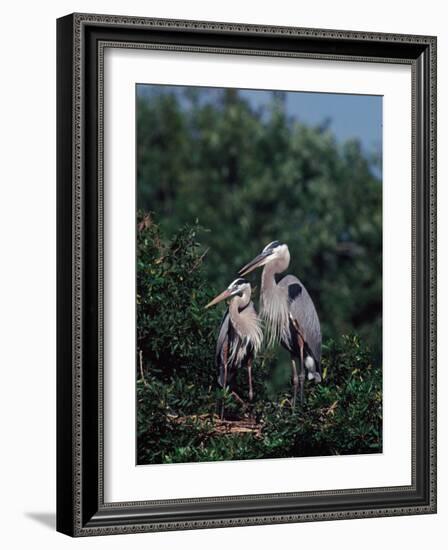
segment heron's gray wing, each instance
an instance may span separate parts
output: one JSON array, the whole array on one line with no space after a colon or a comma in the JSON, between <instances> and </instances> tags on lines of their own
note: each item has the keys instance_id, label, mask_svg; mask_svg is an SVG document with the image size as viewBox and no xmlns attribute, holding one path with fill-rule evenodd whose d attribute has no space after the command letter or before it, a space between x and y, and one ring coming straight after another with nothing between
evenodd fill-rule
<instances>
[{"instance_id":1,"label":"heron's gray wing","mask_svg":"<svg viewBox=\"0 0 448 550\"><path fill-rule=\"evenodd\" d=\"M229 313L227 309L222 319L221 324L218 335L216 347L216 359L217 361L222 354L224 346L227 342L229 333Z\"/></svg>"},{"instance_id":2,"label":"heron's gray wing","mask_svg":"<svg viewBox=\"0 0 448 550\"><path fill-rule=\"evenodd\" d=\"M223 317L220 328L219 332L216 346L215 361L217 367L219 371L218 380L219 384L222 386L224 382L223 380L224 372L224 365L227 360L228 355L230 351L229 346L229 332L230 324L229 314L228 309Z\"/></svg>"},{"instance_id":3,"label":"heron's gray wing","mask_svg":"<svg viewBox=\"0 0 448 550\"><path fill-rule=\"evenodd\" d=\"M319 319L313 302L305 287L298 278L292 275L287 275L277 284L287 289L290 302L290 313L292 317L298 324L303 334L305 341L317 363L320 363L321 357L321 331Z\"/></svg>"}]
</instances>

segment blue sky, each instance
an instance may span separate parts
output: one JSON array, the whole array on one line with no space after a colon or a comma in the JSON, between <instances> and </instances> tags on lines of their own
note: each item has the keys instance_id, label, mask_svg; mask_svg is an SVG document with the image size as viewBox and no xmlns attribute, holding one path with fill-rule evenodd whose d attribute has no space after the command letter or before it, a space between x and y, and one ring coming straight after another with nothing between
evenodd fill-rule
<instances>
[{"instance_id":1,"label":"blue sky","mask_svg":"<svg viewBox=\"0 0 448 550\"><path fill-rule=\"evenodd\" d=\"M341 142L354 138L359 140L365 152L375 154L380 157L382 153L382 96L306 92L286 92L286 109L289 116L301 122L314 126L323 124L327 121L337 140ZM165 86L145 84L138 84L137 89L138 96L147 96L153 94L178 92L181 96L187 87L180 86ZM261 108L269 103L272 92L260 90L240 90L240 94L244 97L256 108ZM212 101L217 99L222 89L214 88L203 88L207 93L207 100Z\"/></svg>"},{"instance_id":2,"label":"blue sky","mask_svg":"<svg viewBox=\"0 0 448 550\"><path fill-rule=\"evenodd\" d=\"M354 138L359 139L365 151L374 152L381 155L382 145L382 96L297 92L287 92L286 97L286 108L289 115L302 122L314 126L319 125L329 119L329 126L339 141L344 141ZM253 105L261 106L268 101L270 92L256 91L243 91L242 93Z\"/></svg>"}]
</instances>

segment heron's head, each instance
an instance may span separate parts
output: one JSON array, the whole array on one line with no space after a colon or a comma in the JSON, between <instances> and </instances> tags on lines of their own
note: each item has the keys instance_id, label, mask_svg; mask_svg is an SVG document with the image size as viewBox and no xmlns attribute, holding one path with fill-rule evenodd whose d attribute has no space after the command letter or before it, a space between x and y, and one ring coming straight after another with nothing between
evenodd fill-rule
<instances>
[{"instance_id":1,"label":"heron's head","mask_svg":"<svg viewBox=\"0 0 448 550\"><path fill-rule=\"evenodd\" d=\"M206 309L226 299L231 298L237 295L241 297L246 292L248 292L250 297L251 287L250 283L246 280L242 278L238 278L229 285L227 289L213 299L210 303L205 306Z\"/></svg>"},{"instance_id":2,"label":"heron's head","mask_svg":"<svg viewBox=\"0 0 448 550\"><path fill-rule=\"evenodd\" d=\"M246 275L257 268L261 267L271 262L277 261L279 273L288 267L290 260L290 253L287 245L279 242L280 241L273 241L266 246L259 255L258 255L238 272L242 277Z\"/></svg>"}]
</instances>

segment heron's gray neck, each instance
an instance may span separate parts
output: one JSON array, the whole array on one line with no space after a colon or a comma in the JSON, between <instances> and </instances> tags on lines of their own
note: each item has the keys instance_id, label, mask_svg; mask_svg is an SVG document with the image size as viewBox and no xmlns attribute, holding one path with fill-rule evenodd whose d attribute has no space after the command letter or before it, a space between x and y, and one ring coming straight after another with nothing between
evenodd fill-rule
<instances>
[{"instance_id":1,"label":"heron's gray neck","mask_svg":"<svg viewBox=\"0 0 448 550\"><path fill-rule=\"evenodd\" d=\"M263 299L262 301L265 305L265 298L270 301L277 301L284 293L283 288L280 288L276 282L275 275L284 271L284 266L279 264L281 263L277 260L275 260L265 265L262 273L261 284L261 292Z\"/></svg>"},{"instance_id":2,"label":"heron's gray neck","mask_svg":"<svg viewBox=\"0 0 448 550\"><path fill-rule=\"evenodd\" d=\"M234 296L230 302L229 309L229 313L232 323L237 331L238 333L241 326L242 314L249 303L251 297L251 293L249 289L243 291L242 296ZM242 327L244 330L244 325Z\"/></svg>"},{"instance_id":3,"label":"heron's gray neck","mask_svg":"<svg viewBox=\"0 0 448 550\"><path fill-rule=\"evenodd\" d=\"M246 343L250 341L254 347L256 353L260 349L262 341L262 332L259 319L253 307L246 307L250 304L251 294L250 288L244 291L242 296L236 296L230 301L229 308L229 313L230 319L235 330L242 340L246 340Z\"/></svg>"},{"instance_id":4,"label":"heron's gray neck","mask_svg":"<svg viewBox=\"0 0 448 550\"><path fill-rule=\"evenodd\" d=\"M262 292L275 292L276 290L277 284L275 280L275 274L279 273L277 264L276 260L265 265L262 272Z\"/></svg>"},{"instance_id":5,"label":"heron's gray neck","mask_svg":"<svg viewBox=\"0 0 448 550\"><path fill-rule=\"evenodd\" d=\"M275 280L275 274L283 272L285 268L283 265L279 265L279 261L273 261L265 265L262 273L261 294L262 298L261 303L261 315L266 322L269 334L268 344L272 346L278 341L289 338L289 306L288 302L287 289L278 285Z\"/></svg>"}]
</instances>

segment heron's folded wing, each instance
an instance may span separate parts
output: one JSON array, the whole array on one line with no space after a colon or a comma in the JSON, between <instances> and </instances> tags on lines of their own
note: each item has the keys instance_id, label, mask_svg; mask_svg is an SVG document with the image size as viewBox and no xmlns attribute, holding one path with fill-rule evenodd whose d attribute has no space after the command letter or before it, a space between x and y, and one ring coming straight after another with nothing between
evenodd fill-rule
<instances>
[{"instance_id":1,"label":"heron's folded wing","mask_svg":"<svg viewBox=\"0 0 448 550\"><path fill-rule=\"evenodd\" d=\"M279 282L279 286L283 286L288 288L288 295L290 299L290 314L300 327L306 342L315 360L320 364L321 356L321 331L319 319L313 302L305 287L298 278L292 275L287 275Z\"/></svg>"}]
</instances>

